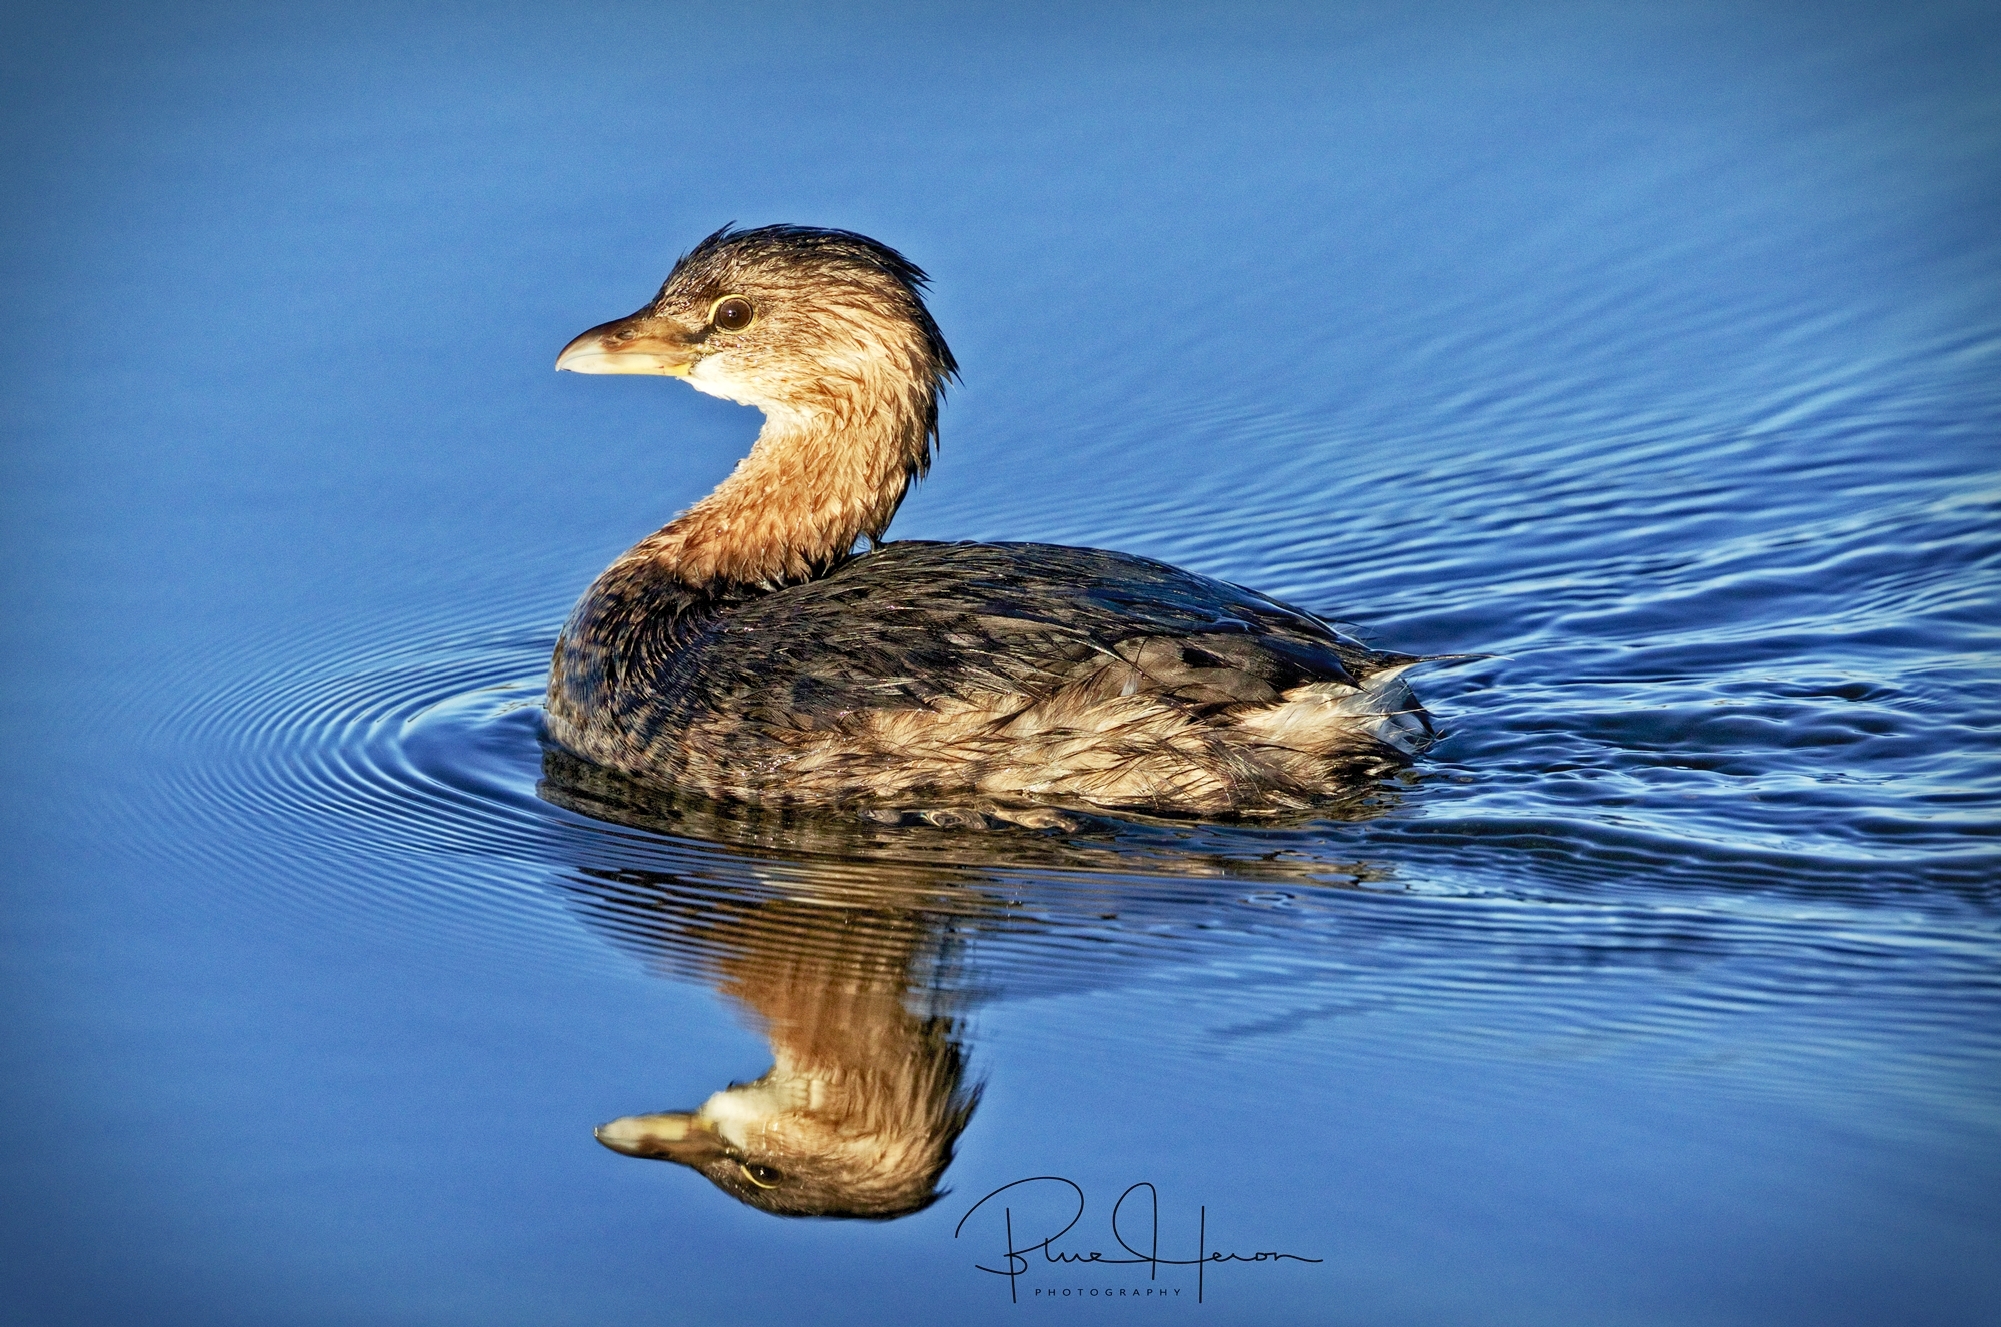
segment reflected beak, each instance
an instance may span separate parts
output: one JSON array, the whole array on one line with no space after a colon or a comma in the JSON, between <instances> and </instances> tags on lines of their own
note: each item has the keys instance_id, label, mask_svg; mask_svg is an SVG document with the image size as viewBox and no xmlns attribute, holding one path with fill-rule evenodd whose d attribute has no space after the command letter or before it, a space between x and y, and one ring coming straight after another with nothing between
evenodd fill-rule
<instances>
[{"instance_id":1,"label":"reflected beak","mask_svg":"<svg viewBox=\"0 0 2001 1327\"><path fill-rule=\"evenodd\" d=\"M606 1147L629 1156L669 1160L691 1165L724 1155L727 1149L725 1141L707 1128L691 1113L668 1112L621 1117L598 1127L595 1132L596 1139Z\"/></svg>"},{"instance_id":2,"label":"reflected beak","mask_svg":"<svg viewBox=\"0 0 2001 1327\"><path fill-rule=\"evenodd\" d=\"M591 374L644 374L687 376L695 359L695 347L680 329L670 322L644 312L594 327L575 338L563 349L556 362L555 369Z\"/></svg>"}]
</instances>

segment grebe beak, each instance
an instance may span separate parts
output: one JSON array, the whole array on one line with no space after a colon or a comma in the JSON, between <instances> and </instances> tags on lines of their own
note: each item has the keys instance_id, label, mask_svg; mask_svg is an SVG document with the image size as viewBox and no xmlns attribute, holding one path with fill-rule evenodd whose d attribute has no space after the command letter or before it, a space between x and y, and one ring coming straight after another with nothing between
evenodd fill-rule
<instances>
[{"instance_id":1,"label":"grebe beak","mask_svg":"<svg viewBox=\"0 0 2001 1327\"><path fill-rule=\"evenodd\" d=\"M692 1164L727 1153L727 1143L704 1126L693 1114L673 1112L621 1117L595 1129L596 1139L607 1148L629 1156L678 1161L684 1164Z\"/></svg>"},{"instance_id":2,"label":"grebe beak","mask_svg":"<svg viewBox=\"0 0 2001 1327\"><path fill-rule=\"evenodd\" d=\"M695 359L695 348L679 327L644 312L594 327L572 340L560 353L554 368L588 374L643 374L687 376Z\"/></svg>"}]
</instances>

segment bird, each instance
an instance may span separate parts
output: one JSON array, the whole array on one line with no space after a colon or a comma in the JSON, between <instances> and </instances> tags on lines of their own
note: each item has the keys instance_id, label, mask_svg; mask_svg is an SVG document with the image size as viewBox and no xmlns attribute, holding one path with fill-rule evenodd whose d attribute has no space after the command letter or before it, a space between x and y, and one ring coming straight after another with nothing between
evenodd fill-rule
<instances>
[{"instance_id":1,"label":"bird","mask_svg":"<svg viewBox=\"0 0 2001 1327\"><path fill-rule=\"evenodd\" d=\"M847 230L783 224L715 230L677 260L655 298L632 315L592 327L564 346L555 368L582 374L659 374L763 411L764 423L748 453L713 491L616 559L577 601L554 648L545 706L546 739L575 756L645 783L731 803L924 815L959 806L1028 826L1062 810L1169 819L1254 820L1308 811L1409 765L1437 733L1403 676L1424 657L1372 649L1313 613L1257 592L1134 554L1039 543L884 540L909 487L926 474L938 444L940 404L959 367L927 305L928 275L891 246Z\"/></svg>"}]
</instances>

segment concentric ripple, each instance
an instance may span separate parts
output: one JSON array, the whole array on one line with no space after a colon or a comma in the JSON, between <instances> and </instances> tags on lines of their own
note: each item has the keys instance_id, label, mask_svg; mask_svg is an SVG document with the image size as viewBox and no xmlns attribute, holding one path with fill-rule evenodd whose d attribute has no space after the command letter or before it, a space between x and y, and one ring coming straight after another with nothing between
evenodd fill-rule
<instances>
[{"instance_id":1,"label":"concentric ripple","mask_svg":"<svg viewBox=\"0 0 2001 1327\"><path fill-rule=\"evenodd\" d=\"M1684 996L1657 1002L1620 1036L1657 1039L1863 982L1897 991L1904 1008L1966 1008L1970 993L2001 994L1984 925L1965 931L1967 893L1941 889L1939 862L1921 888L1899 890L1877 861L1663 834L1657 799L1623 815L1605 798L1559 811L1567 765L1580 770L1654 739L1577 708L1550 732L1512 735L1473 723L1366 820L1262 829L1084 820L1067 830L883 824L858 816L765 816L647 793L544 750L540 707L552 632L520 628L463 632L426 643L327 642L321 667L204 699L171 724L174 740L207 756L158 792L153 849L197 856L224 907L277 911L291 924L337 924L570 966L633 963L675 979L709 981L722 960L717 934L809 949L859 915L920 917L950 959L952 987L981 1000L1157 982L1207 993L1189 1034L1219 1045L1389 1003L1504 1036L1510 1016L1495 995L1536 988L1539 1023L1569 1005L1582 1027L1603 1021L1599 997L1608 974L1655 982L1699 970ZM1502 663L1435 677L1426 698L1463 715L1492 694ZM1516 763L1538 767L1541 793L1500 792ZM1530 688L1512 703L1556 712L1562 699Z\"/></svg>"},{"instance_id":2,"label":"concentric ripple","mask_svg":"<svg viewBox=\"0 0 2001 1327\"><path fill-rule=\"evenodd\" d=\"M576 587L545 552L403 587L379 619L251 641L167 675L220 677L151 737L171 778L145 790L134 837L212 882L216 906L572 966L611 963L704 982L747 936L805 951L855 917L920 918L954 989L986 999L1145 985L1204 994L1185 1026L1209 1048L1383 1005L1438 1012L1443 1027L1497 1035L1526 1009L1623 1036L1680 1036L1783 1004L1797 1011L1861 993L1915 1025L1952 1026L1966 1054L1995 1055L2001 1031L2001 855L1995 847L1994 571L2001 568L2001 488L1959 423L1926 414L1935 374L1921 355L1870 391L1838 374L1690 401L1710 413L1657 419L1540 397L1431 402L1433 416L1337 409L1152 417L1157 435L1241 432L1243 454L1183 435L1182 454L1214 457L1243 512L1195 519L1185 485L1121 512L1055 511L1038 537L1089 517L1075 541L1134 547L1265 588L1331 616L1361 605L1369 634L1396 648L1493 656L1413 679L1448 735L1406 777L1335 819L1257 829L1080 818L1068 828L878 822L858 815L761 815L636 788L544 750L539 709L555 622ZM1339 454L1349 508L1337 523L1300 496ZM917 535L975 533L975 521L947 509ZM1148 530L1226 531L1163 549ZM1606 981L1641 983L1648 997L1606 1002Z\"/></svg>"},{"instance_id":3,"label":"concentric ripple","mask_svg":"<svg viewBox=\"0 0 2001 1327\"><path fill-rule=\"evenodd\" d=\"M1064 832L882 824L859 816L747 819L711 804L608 802L550 783L540 709L552 633L473 632L414 648L345 643L354 659L199 701L166 727L174 744L206 752L202 763L177 762L182 778L157 790L155 851L185 852L191 844L231 905L283 906L302 918L339 907L373 928L469 931L485 942L540 949L576 930L565 914L585 917L614 942L633 929L616 917L635 892L808 897L836 907L917 909L967 920L992 937L1040 935L1022 970L1045 978L1063 966L1054 951L1082 946L1089 970L1101 969L1107 935L1120 931L1162 958L1180 952L1169 932L1201 930L1235 908L1248 916L1294 903L1306 892L1387 886L1381 869L1327 853L1316 832L1247 835L1213 827L1087 822Z\"/></svg>"}]
</instances>

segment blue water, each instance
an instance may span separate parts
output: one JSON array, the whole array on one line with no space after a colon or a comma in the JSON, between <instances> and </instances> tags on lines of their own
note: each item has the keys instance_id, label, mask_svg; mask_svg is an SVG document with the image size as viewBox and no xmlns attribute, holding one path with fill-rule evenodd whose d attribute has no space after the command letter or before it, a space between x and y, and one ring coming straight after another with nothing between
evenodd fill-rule
<instances>
[{"instance_id":1,"label":"blue water","mask_svg":"<svg viewBox=\"0 0 2001 1327\"><path fill-rule=\"evenodd\" d=\"M14 15L6 54L4 651L6 1318L31 1323L969 1322L1145 1313L1240 1323L1988 1323L2001 1318L2001 690L2001 13L1994 6L1570 5L803 11L720 7L89 9ZM896 537L1041 539L1141 552L1280 595L1400 651L1488 653L1415 682L1447 736L1408 774L1324 820L1267 829L1090 821L1046 831L747 818L696 805L583 804L546 779L537 706L556 627L599 567L715 484L755 435L756 415L665 381L552 374L562 343L649 296L678 252L727 220L848 226L895 244L933 274L933 308L966 373L946 407L940 462L893 527ZM614 1115L687 1107L772 1063L755 969L805 955L881 969L909 1008L946 1020L983 1095L932 1208L891 1223L781 1220L679 1168L613 1155L590 1132ZM1131 1184L1156 1186L1162 1257L1283 1250L1307 1261L1087 1269L1034 1254L1011 1287L988 1193L1031 1175L1074 1180L1086 1210L1054 1250L1115 1253L1109 1211ZM1010 1218L1041 1239L1069 1219L1063 1188L1016 1189Z\"/></svg>"}]
</instances>

